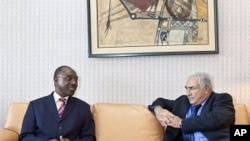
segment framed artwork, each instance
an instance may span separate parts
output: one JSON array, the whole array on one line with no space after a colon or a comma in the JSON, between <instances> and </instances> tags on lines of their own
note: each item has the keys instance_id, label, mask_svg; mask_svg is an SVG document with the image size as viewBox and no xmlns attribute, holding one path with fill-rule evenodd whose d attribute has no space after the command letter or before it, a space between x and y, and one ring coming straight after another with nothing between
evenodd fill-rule
<instances>
[{"instance_id":1,"label":"framed artwork","mask_svg":"<svg viewBox=\"0 0 250 141\"><path fill-rule=\"evenodd\" d=\"M218 54L218 41L217 0L87 0L88 14L88 23L89 49L88 47L89 58L110 57L136 56L153 55L167 55L190 54Z\"/></svg>"}]
</instances>

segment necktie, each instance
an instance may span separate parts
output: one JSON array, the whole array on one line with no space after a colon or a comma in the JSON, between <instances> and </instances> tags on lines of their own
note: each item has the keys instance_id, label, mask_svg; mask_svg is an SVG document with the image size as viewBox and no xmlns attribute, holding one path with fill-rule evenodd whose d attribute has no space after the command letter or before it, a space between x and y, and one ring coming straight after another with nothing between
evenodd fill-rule
<instances>
[{"instance_id":1,"label":"necktie","mask_svg":"<svg viewBox=\"0 0 250 141\"><path fill-rule=\"evenodd\" d=\"M58 113L58 114L60 118L63 114L63 113L66 103L66 99L64 98L59 98L59 100L61 103L60 108L59 106Z\"/></svg>"},{"instance_id":2,"label":"necktie","mask_svg":"<svg viewBox=\"0 0 250 141\"><path fill-rule=\"evenodd\" d=\"M191 107L191 115L188 117L192 117L196 116L196 115L198 111L201 106L202 105L195 105ZM194 141L194 134L192 133L188 133L190 134L184 134L183 136L183 140L186 141Z\"/></svg>"},{"instance_id":3,"label":"necktie","mask_svg":"<svg viewBox=\"0 0 250 141\"><path fill-rule=\"evenodd\" d=\"M197 113L201 105L195 105L191 107L191 116L190 117L196 116Z\"/></svg>"}]
</instances>

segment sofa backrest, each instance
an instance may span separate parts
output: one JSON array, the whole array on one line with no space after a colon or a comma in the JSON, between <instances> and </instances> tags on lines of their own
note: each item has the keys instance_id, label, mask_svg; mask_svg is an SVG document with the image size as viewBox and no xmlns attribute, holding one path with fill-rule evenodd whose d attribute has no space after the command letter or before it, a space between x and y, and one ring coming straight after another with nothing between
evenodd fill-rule
<instances>
[{"instance_id":1,"label":"sofa backrest","mask_svg":"<svg viewBox=\"0 0 250 141\"><path fill-rule=\"evenodd\" d=\"M105 103L97 103L92 106L92 111L96 126L96 135L97 141L163 141L163 128L156 119L154 115L148 110L146 106L141 105L137 104L125 104Z\"/></svg>"},{"instance_id":2,"label":"sofa backrest","mask_svg":"<svg viewBox=\"0 0 250 141\"><path fill-rule=\"evenodd\" d=\"M157 135L162 130L159 127L159 123L157 123L155 117L148 111L146 107L142 105L132 104L97 103L90 106L92 111L96 125L96 133L98 141L118 141L112 137L122 137L117 140L122 141L122 138L127 137L125 141L133 141L133 138L138 137L136 141L140 141L139 136L144 134L151 135L150 139L157 138L152 141L158 141L161 137ZM11 130L19 134L21 129L22 121L28 105L28 103L13 102L9 104L7 119L4 128ZM250 124L247 108L245 104L236 103L234 105L236 113L236 119L235 124ZM112 136L116 134L118 136ZM146 139L142 141L147 141ZM142 125L146 123L146 125Z\"/></svg>"}]
</instances>

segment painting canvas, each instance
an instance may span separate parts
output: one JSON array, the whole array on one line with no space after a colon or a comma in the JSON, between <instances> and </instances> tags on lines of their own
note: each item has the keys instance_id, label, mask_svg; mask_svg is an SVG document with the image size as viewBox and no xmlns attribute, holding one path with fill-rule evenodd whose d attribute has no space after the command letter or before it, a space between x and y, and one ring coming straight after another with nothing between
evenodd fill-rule
<instances>
[{"instance_id":1,"label":"painting canvas","mask_svg":"<svg viewBox=\"0 0 250 141\"><path fill-rule=\"evenodd\" d=\"M89 57L107 57L130 56L153 55L193 54L218 54L217 15L217 4L216 0L207 1L209 0L88 0L88 12L89 46Z\"/></svg>"}]
</instances>

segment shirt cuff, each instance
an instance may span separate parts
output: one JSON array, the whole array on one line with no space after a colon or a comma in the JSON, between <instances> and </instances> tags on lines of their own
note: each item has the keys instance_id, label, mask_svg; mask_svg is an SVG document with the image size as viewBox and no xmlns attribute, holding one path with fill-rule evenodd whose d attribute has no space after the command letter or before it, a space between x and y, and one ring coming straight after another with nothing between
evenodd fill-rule
<instances>
[{"instance_id":1,"label":"shirt cuff","mask_svg":"<svg viewBox=\"0 0 250 141\"><path fill-rule=\"evenodd\" d=\"M152 105L148 105L148 109L152 112L154 112L154 110L156 106Z\"/></svg>"}]
</instances>

